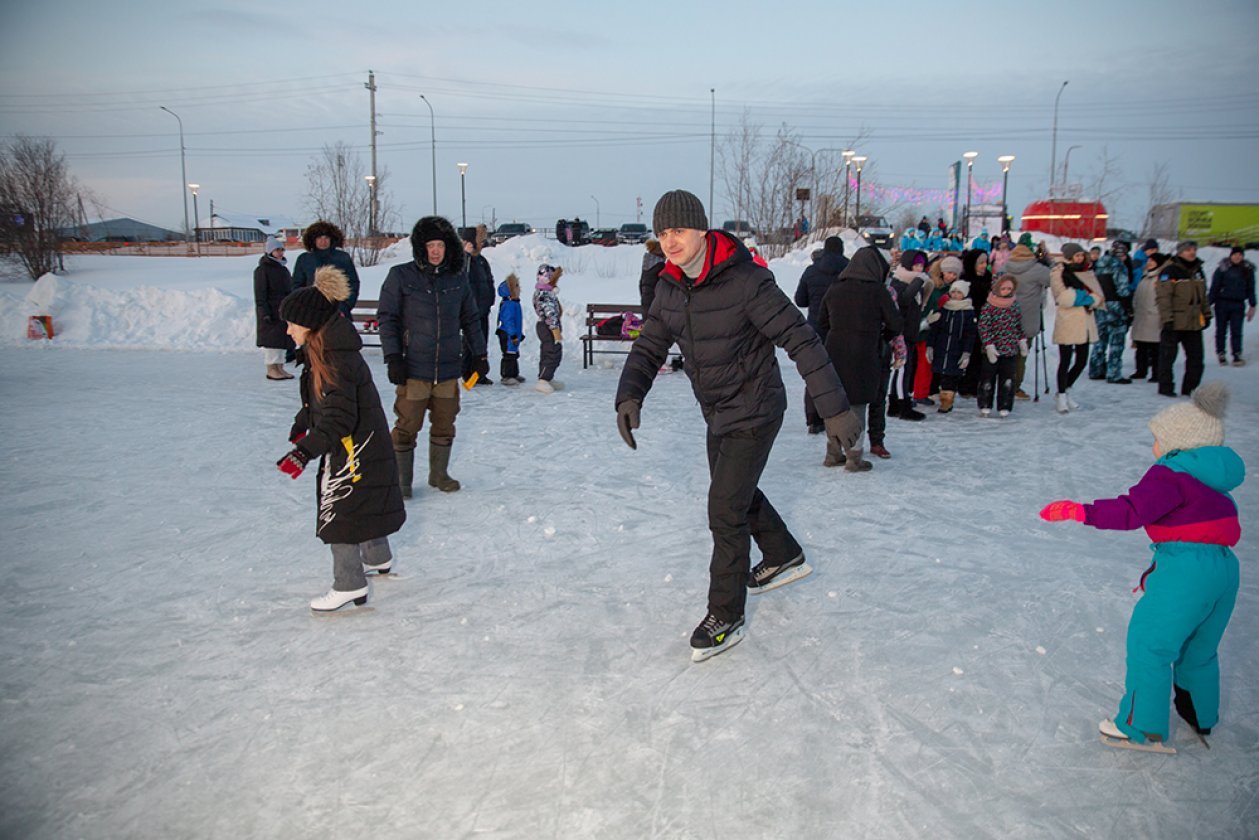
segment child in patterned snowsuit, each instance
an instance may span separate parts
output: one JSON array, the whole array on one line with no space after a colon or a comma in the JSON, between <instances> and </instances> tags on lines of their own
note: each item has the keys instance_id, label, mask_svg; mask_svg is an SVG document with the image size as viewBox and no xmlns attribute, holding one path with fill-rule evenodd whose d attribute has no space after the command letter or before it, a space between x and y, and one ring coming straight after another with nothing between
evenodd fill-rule
<instances>
[{"instance_id":1,"label":"child in patterned snowsuit","mask_svg":"<svg viewBox=\"0 0 1259 840\"><path fill-rule=\"evenodd\" d=\"M1115 718L1101 721L1102 735L1140 743L1166 741L1169 735L1168 697L1174 691L1175 710L1201 735L1209 734L1218 719L1220 689L1217 650L1233 609L1239 586L1238 558L1231 549L1240 539L1239 511L1229 492L1244 481L1244 463L1232 449L1224 446L1223 412L1229 395L1224 385L1214 382L1196 389L1191 402L1182 402L1163 410L1148 423L1155 439L1153 451L1158 460L1126 495L1085 504L1066 500L1051 502L1039 514L1047 521L1073 520L1104 530L1132 530L1143 527L1154 545L1154 560L1140 581L1141 594L1128 627L1125 691Z\"/></svg>"},{"instance_id":2,"label":"child in patterned snowsuit","mask_svg":"<svg viewBox=\"0 0 1259 840\"><path fill-rule=\"evenodd\" d=\"M1014 400L1014 376L1018 358L1027 354L1028 346L1022 327L1022 315L1019 305L1014 298L1017 282L1013 277L1002 275L995 283L977 319L979 340L984 352L979 383L978 402L981 415L987 417L991 414L995 390L998 411L1001 417L1006 417L1012 409Z\"/></svg>"},{"instance_id":3,"label":"child in patterned snowsuit","mask_svg":"<svg viewBox=\"0 0 1259 840\"><path fill-rule=\"evenodd\" d=\"M563 310L555 290L555 286L563 272L562 268L544 264L539 267L532 302L537 318L537 333L541 343L538 380L535 389L543 393L550 393L564 386L553 378L562 360L562 335L561 322Z\"/></svg>"}]
</instances>

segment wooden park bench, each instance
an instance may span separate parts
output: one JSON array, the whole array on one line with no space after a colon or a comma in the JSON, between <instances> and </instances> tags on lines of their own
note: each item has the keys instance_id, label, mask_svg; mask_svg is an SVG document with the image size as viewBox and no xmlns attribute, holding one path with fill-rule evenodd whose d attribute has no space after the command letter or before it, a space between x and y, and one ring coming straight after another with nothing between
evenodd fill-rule
<instances>
[{"instance_id":1,"label":"wooden park bench","mask_svg":"<svg viewBox=\"0 0 1259 840\"><path fill-rule=\"evenodd\" d=\"M619 332L613 335L602 335L597 332L598 322L629 312L642 318L645 314L640 304L599 304L591 303L586 306L586 323L587 333L581 337L583 353L583 369L588 368L594 361L595 354L611 354L628 355L634 339L621 336Z\"/></svg>"}]
</instances>

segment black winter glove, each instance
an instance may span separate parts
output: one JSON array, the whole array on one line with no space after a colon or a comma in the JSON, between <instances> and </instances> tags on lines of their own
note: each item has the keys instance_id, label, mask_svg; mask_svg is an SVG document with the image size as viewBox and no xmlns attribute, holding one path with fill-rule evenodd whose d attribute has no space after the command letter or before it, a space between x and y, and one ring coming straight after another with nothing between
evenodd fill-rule
<instances>
[{"instance_id":1,"label":"black winter glove","mask_svg":"<svg viewBox=\"0 0 1259 840\"><path fill-rule=\"evenodd\" d=\"M835 440L841 448L846 450L854 447L862 433L862 424L853 411L849 409L837 415L823 419L827 436Z\"/></svg>"},{"instance_id":2,"label":"black winter glove","mask_svg":"<svg viewBox=\"0 0 1259 840\"><path fill-rule=\"evenodd\" d=\"M640 403L628 398L617 405L617 424L619 433L629 447L636 450L637 446L631 430L639 428L640 422Z\"/></svg>"},{"instance_id":3,"label":"black winter glove","mask_svg":"<svg viewBox=\"0 0 1259 840\"><path fill-rule=\"evenodd\" d=\"M484 379L490 374L490 367L487 355L481 355L475 360L473 368L480 378Z\"/></svg>"},{"instance_id":4,"label":"black winter glove","mask_svg":"<svg viewBox=\"0 0 1259 840\"><path fill-rule=\"evenodd\" d=\"M391 354L385 358L387 369L387 378L390 383L398 386L405 385L407 380L407 369L405 360L403 356L396 354Z\"/></svg>"}]
</instances>

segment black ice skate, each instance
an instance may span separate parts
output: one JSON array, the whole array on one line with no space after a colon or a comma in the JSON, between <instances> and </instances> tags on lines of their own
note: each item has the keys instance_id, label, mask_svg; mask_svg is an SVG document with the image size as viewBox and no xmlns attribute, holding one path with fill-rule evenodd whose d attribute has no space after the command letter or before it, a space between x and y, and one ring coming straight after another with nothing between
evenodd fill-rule
<instances>
[{"instance_id":1,"label":"black ice skate","mask_svg":"<svg viewBox=\"0 0 1259 840\"><path fill-rule=\"evenodd\" d=\"M732 621L725 621L710 613L706 617L694 631L691 640L693 662L699 662L721 653L739 643L744 638L744 618L740 616Z\"/></svg>"},{"instance_id":2,"label":"black ice skate","mask_svg":"<svg viewBox=\"0 0 1259 840\"><path fill-rule=\"evenodd\" d=\"M805 561L803 551L793 559L780 565L771 565L767 561L763 561L750 571L747 585L749 593L755 594L770 591L800 579L810 574L813 570Z\"/></svg>"}]
</instances>

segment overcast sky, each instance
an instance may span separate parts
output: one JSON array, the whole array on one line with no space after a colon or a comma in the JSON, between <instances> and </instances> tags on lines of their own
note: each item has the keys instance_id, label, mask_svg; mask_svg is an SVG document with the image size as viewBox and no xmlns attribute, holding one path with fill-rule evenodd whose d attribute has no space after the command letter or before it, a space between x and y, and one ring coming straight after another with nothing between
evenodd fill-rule
<instances>
[{"instance_id":1,"label":"overcast sky","mask_svg":"<svg viewBox=\"0 0 1259 840\"><path fill-rule=\"evenodd\" d=\"M159 104L179 114L185 130L188 181L199 183L201 216L210 209L305 218L306 167L324 144L342 140L369 156L367 70L376 72L380 166L390 169L404 229L432 209L430 117L421 92L434 107L438 211L460 223L459 161L466 161L467 222L516 219L542 226L576 214L608 226L635 220L638 197L646 220L659 193L680 186L709 197L710 88L714 88L718 139L746 113L769 134L786 122L810 150L835 149L864 131L861 148L884 186L944 189L949 164L974 148L979 182L999 183L998 154L1015 154L1008 196L1013 214L1048 190L1054 101L1063 81L1057 144L1059 171L1070 147L1070 181L1090 184L1108 150L1129 189L1111 208L1113 223L1138 229L1146 208L1151 170L1162 161L1186 200L1259 202L1259 73L1256 68L1259 4L1253 0L1067 2L1040 4L794 2L788 14L769 5L719 2L535 3L304 2L295 4L129 0L113 4L45 0L0 5L0 134L50 135L67 155L73 173L107 205L106 215L127 215L179 230L183 219L178 124ZM715 222L733 216L717 178ZM818 152L818 166L838 160L832 152Z\"/></svg>"}]
</instances>

